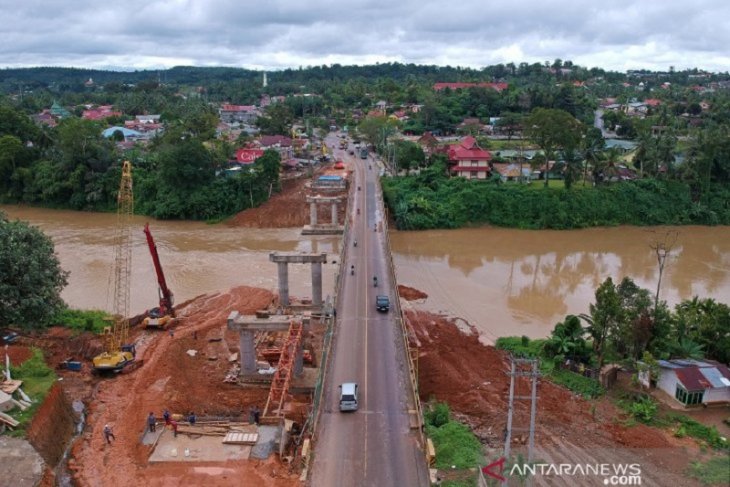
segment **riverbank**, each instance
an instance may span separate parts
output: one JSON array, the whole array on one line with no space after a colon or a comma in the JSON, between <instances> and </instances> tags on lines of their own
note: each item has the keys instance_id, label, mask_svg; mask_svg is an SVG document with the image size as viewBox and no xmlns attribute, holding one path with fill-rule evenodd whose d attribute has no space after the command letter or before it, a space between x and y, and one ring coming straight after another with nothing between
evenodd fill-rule
<instances>
[{"instance_id":1,"label":"riverbank","mask_svg":"<svg viewBox=\"0 0 730 487\"><path fill-rule=\"evenodd\" d=\"M702 194L694 190L687 184L675 181L649 180L622 181L596 187L575 185L572 189L558 188L526 187L512 183L506 184L469 180L459 177L447 178L437 168L425 170L416 176L382 179L384 199L399 230L449 229L483 225L527 229L573 229L606 226L629 225L645 226L658 225L730 225L730 188L717 184L707 187Z\"/></svg>"},{"instance_id":2,"label":"riverbank","mask_svg":"<svg viewBox=\"0 0 730 487\"><path fill-rule=\"evenodd\" d=\"M539 381L535 438L536 458L553 463L586 464L640 464L643 485L675 485L700 486L699 482L686 476L686 471L691 462L709 457L692 439L676 438L668 431L641 425L627 426L625 414L606 397L588 401L544 379ZM504 442L509 392L509 362L507 353L483 344L475 331L446 317L422 311L418 303L408 302L404 297L402 301L411 336L411 346L418 349L419 391L423 401L433 400L448 403L455 418L469 426L485 448L488 463L499 458ZM523 427L529 425L529 401L516 401L513 427ZM527 433L515 433L512 451L525 453Z\"/></svg>"}]
</instances>

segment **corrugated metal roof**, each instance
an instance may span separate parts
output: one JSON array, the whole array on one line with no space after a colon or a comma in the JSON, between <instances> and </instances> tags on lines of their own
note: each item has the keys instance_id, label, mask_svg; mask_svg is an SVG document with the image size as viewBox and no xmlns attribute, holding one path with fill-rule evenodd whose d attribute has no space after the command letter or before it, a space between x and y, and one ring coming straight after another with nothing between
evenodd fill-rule
<instances>
[{"instance_id":1,"label":"corrugated metal roof","mask_svg":"<svg viewBox=\"0 0 730 487\"><path fill-rule=\"evenodd\" d=\"M706 367L698 369L703 376L711 383L713 388L721 388L726 386L721 380L723 377L721 373L717 368L711 367Z\"/></svg>"},{"instance_id":2,"label":"corrugated metal roof","mask_svg":"<svg viewBox=\"0 0 730 487\"><path fill-rule=\"evenodd\" d=\"M678 368L674 370L679 380L687 391L700 391L713 387L711 383L704 376L697 367Z\"/></svg>"}]
</instances>

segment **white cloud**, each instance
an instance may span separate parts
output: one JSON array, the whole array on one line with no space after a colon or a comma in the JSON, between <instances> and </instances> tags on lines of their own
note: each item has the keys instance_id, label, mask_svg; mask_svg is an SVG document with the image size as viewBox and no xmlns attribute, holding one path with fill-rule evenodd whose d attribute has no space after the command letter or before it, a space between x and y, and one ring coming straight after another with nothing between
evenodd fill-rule
<instances>
[{"instance_id":1,"label":"white cloud","mask_svg":"<svg viewBox=\"0 0 730 487\"><path fill-rule=\"evenodd\" d=\"M103 3L90 0L0 0L5 19L0 25L0 67L52 65L56 66L154 68L183 64L204 66L219 65L271 69L336 63L357 64L392 61L479 67L496 63L544 62L558 58L591 67L621 70L642 67L658 69L695 67L726 71L728 66L730 2L723 0L696 0L692 2L673 0L617 0L600 4L591 0L513 0L509 2L466 0L451 3L428 0L305 0L207 0L133 0Z\"/></svg>"}]
</instances>

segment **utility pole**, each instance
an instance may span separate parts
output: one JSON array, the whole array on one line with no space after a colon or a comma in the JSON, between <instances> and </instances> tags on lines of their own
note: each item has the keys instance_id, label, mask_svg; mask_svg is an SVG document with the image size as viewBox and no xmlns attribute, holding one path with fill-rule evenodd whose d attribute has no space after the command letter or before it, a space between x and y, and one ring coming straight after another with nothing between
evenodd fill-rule
<instances>
[{"instance_id":1,"label":"utility pole","mask_svg":"<svg viewBox=\"0 0 730 487\"><path fill-rule=\"evenodd\" d=\"M540 375L538 368L538 359L515 358L511 355L510 381L510 386L508 408L508 416L505 437L504 458L509 461L511 447L512 431L528 431L529 436L528 445L528 453L527 462L531 463L533 459L534 439L537 398L537 381ZM514 400L530 401L530 420L528 428L522 427L513 427ZM527 377L531 378L531 391L530 395L521 395L519 388L520 382L519 377ZM508 484L506 480L502 484L506 487Z\"/></svg>"}]
</instances>

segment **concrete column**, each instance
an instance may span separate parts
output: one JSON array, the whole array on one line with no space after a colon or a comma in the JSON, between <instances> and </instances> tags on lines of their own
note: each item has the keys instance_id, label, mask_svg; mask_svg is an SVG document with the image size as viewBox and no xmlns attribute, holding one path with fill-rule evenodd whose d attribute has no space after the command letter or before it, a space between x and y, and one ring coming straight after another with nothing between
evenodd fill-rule
<instances>
[{"instance_id":1,"label":"concrete column","mask_svg":"<svg viewBox=\"0 0 730 487\"><path fill-rule=\"evenodd\" d=\"M318 307L322 305L322 262L315 262L311 264L312 266L312 306Z\"/></svg>"},{"instance_id":2,"label":"concrete column","mask_svg":"<svg viewBox=\"0 0 730 487\"><path fill-rule=\"evenodd\" d=\"M310 205L310 225L314 226L317 225L317 209L316 202L311 202Z\"/></svg>"},{"instance_id":3,"label":"concrete column","mask_svg":"<svg viewBox=\"0 0 730 487\"><path fill-rule=\"evenodd\" d=\"M240 334L239 342L240 350L241 375L256 374L256 355L254 341L254 332L251 330L242 330Z\"/></svg>"},{"instance_id":4,"label":"concrete column","mask_svg":"<svg viewBox=\"0 0 730 487\"><path fill-rule=\"evenodd\" d=\"M301 343L296 352L294 363L294 376L300 376L303 372L304 365L303 358L303 348Z\"/></svg>"},{"instance_id":5,"label":"concrete column","mask_svg":"<svg viewBox=\"0 0 730 487\"><path fill-rule=\"evenodd\" d=\"M279 298L281 306L288 306L289 304L288 272L288 262L277 262L278 268L279 292Z\"/></svg>"},{"instance_id":6,"label":"concrete column","mask_svg":"<svg viewBox=\"0 0 730 487\"><path fill-rule=\"evenodd\" d=\"M333 202L332 204L331 211L331 221L332 225L337 225L338 221L337 208L337 202Z\"/></svg>"}]
</instances>

